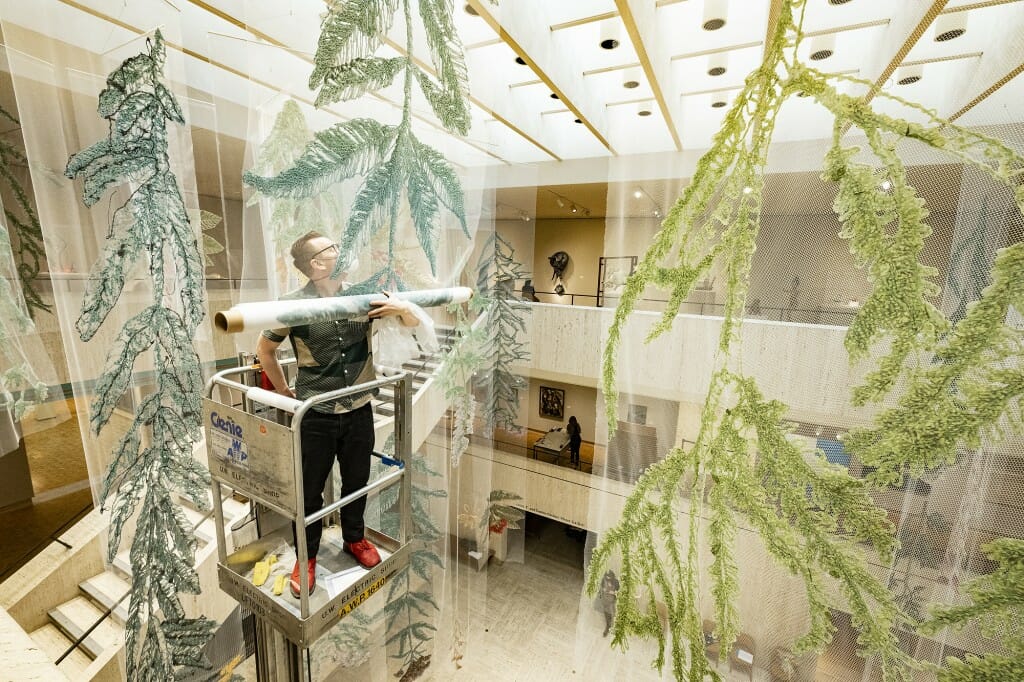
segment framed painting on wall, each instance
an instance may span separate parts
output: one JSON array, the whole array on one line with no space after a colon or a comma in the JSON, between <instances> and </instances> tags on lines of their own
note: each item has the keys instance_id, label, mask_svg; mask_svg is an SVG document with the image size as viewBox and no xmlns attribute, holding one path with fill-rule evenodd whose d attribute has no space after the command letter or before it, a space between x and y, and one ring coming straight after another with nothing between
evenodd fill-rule
<instances>
[{"instance_id":1,"label":"framed painting on wall","mask_svg":"<svg viewBox=\"0 0 1024 682\"><path fill-rule=\"evenodd\" d=\"M542 417L557 419L562 419L564 414L564 406L565 390L549 387L541 386L539 395L540 413Z\"/></svg>"}]
</instances>

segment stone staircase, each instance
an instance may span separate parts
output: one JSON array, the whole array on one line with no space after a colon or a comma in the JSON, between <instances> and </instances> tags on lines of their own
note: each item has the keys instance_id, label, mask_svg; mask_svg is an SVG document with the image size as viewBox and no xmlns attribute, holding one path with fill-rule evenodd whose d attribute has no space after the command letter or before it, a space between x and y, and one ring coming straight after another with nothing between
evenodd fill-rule
<instances>
[{"instance_id":1,"label":"stone staircase","mask_svg":"<svg viewBox=\"0 0 1024 682\"><path fill-rule=\"evenodd\" d=\"M92 679L90 668L96 660L124 645L124 628L128 615L128 596L131 581L130 550L127 548L117 555L108 569L79 583L80 594L48 610L49 622L29 633L30 637L51 660L56 661L69 651L57 667L70 680ZM198 542L197 559L215 540L215 518L193 507L189 501L182 499L179 505L192 526ZM222 501L226 531L230 536L230 525L248 514L249 505L227 497Z\"/></svg>"},{"instance_id":2,"label":"stone staircase","mask_svg":"<svg viewBox=\"0 0 1024 682\"><path fill-rule=\"evenodd\" d=\"M450 349L457 339L453 328L439 326L434 328L441 349L437 353L431 354L421 353L418 357L403 364L402 368L410 373L414 396L430 380L436 377L441 365L442 358ZM379 394L373 402L375 423L379 424L383 421L394 416L394 386L388 386L381 389Z\"/></svg>"}]
</instances>

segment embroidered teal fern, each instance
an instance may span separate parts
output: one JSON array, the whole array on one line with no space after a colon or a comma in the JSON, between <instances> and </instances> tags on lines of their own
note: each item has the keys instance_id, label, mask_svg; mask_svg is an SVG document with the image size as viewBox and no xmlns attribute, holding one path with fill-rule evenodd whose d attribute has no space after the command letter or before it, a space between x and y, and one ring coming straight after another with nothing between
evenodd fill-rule
<instances>
[{"instance_id":1,"label":"embroidered teal fern","mask_svg":"<svg viewBox=\"0 0 1024 682\"><path fill-rule=\"evenodd\" d=\"M353 202L341 244L345 257L339 259L336 274L367 246L376 233L387 228L387 262L362 284L366 288L404 289L404 284L395 266L399 211L403 196L408 203L414 231L432 272L436 276L438 228L442 207L455 215L468 238L462 189L455 171L438 151L419 141L412 130L412 83L416 81L441 123L452 132L467 134L470 120L466 90L467 75L462 50L453 26L451 3L445 0L421 0L418 6L438 81L408 57L379 58L373 56L401 4L406 23L406 56L413 53L413 15L410 0L353 0L330 3L323 23L309 85L318 91L317 106L358 97L369 91L389 86L404 71L403 115L398 125L387 125L368 119L353 119L319 132L292 166L269 178L248 170L244 176L245 182L269 197L301 199L322 193L329 185L354 177L365 178Z\"/></svg>"},{"instance_id":2,"label":"embroidered teal fern","mask_svg":"<svg viewBox=\"0 0 1024 682\"><path fill-rule=\"evenodd\" d=\"M129 272L142 260L152 280L152 303L123 324L96 385L90 425L95 434L106 426L117 404L131 384L134 365L143 353L152 352L156 389L139 402L133 420L117 446L100 497L110 510L108 559L114 559L127 523L134 518L136 524L131 547L132 589L125 630L128 680L165 680L188 676L210 667L202 651L216 624L205 618L187 618L177 593L199 593L200 583L193 567L196 542L191 525L171 496L176 491L200 507L207 507L208 473L192 454L194 444L200 439L201 371L193 340L205 310L201 253L169 159L167 120L184 126L183 114L174 96L161 81L166 48L158 30L143 52L126 60L108 76L105 89L99 95L98 113L109 122L109 136L69 158L66 176L82 179L82 196L87 207L96 204L106 192L130 181L134 188L113 213L107 242L91 273L76 326L83 341L91 339L117 304Z\"/></svg>"},{"instance_id":3,"label":"embroidered teal fern","mask_svg":"<svg viewBox=\"0 0 1024 682\"><path fill-rule=\"evenodd\" d=\"M46 258L41 226L34 207L14 170L17 166L28 167L27 159L20 149L4 138L0 136L0 177L8 186L20 211L20 215L5 206L4 211L7 224L4 230L7 245L11 246L8 230L12 230L17 238L14 250L16 272L29 316L34 317L36 311L52 312L52 306L44 302L36 288L36 280L41 270L41 264ZM19 121L0 106L0 119L20 127Z\"/></svg>"},{"instance_id":4,"label":"embroidered teal fern","mask_svg":"<svg viewBox=\"0 0 1024 682\"><path fill-rule=\"evenodd\" d=\"M825 160L824 177L838 184L836 211L857 262L866 269L874 290L845 338L852 359L864 358L889 344L852 398L859 404L887 397L902 378L906 385L895 408L883 411L873 427L852 432L846 448L875 470L872 480L886 484L951 460L958 444L975 445L1001 423L1020 426L1021 332L1004 324L1010 307L1020 309L1024 248L1018 243L997 255L990 286L954 327L931 303L934 271L920 264L921 247L929 233L926 208L909 183L895 148L899 139L910 138L942 151L1015 189L1017 205L1024 207L1024 188L1016 186L1024 168L1021 158L993 139L952 126L909 102L897 101L926 115L928 124L913 124L880 113L861 100L839 93L833 81L846 77L822 74L802 64L796 56L801 34L794 12L804 8L804 0L785 0L761 66L751 73L689 183L624 290L605 347L603 374L608 423L616 425L615 372L622 331L646 286L654 284L669 290L669 303L649 339L672 328L681 303L713 266L725 273L727 285L718 361L705 402L696 443L690 450L675 449L640 479L619 523L604 535L589 569L587 587L593 595L612 553L622 555L622 571L614 643L624 645L630 634L659 640L661 667L669 644L676 678L717 677L703 656L698 563L699 521L706 506L710 514L707 535L714 558L710 586L719 634L727 650L737 631L736 601L739 589L734 549L740 517L757 530L770 556L803 580L812 624L797 648L822 648L832 633L828 608L838 606L851 612L864 653L878 655L885 680L907 680L917 664L899 649L894 627L914 624L867 569L857 539L868 541L885 561L893 555L892 527L871 501L863 484L819 461L813 465L784 436L785 405L764 397L752 380L730 369L748 287L748 275L759 226L763 174L776 116L786 98L807 94L835 117L836 138ZM839 133L850 126L863 134L881 170L854 161L857 149L841 147ZM827 577L837 583L847 603L834 605L821 588ZM685 548L677 514L680 492L688 497ZM663 634L652 594L669 607L669 633ZM923 368L909 359L931 353L937 361ZM849 535L835 534L838 518ZM896 99L879 90L877 97Z\"/></svg>"},{"instance_id":5,"label":"embroidered teal fern","mask_svg":"<svg viewBox=\"0 0 1024 682\"><path fill-rule=\"evenodd\" d=\"M470 302L470 308L484 317L485 328L480 367L476 367L477 378L474 382L484 394L480 412L484 428L489 432L497 428L512 431L519 430L518 417L521 391L528 385L524 378L514 373L513 367L528 361L529 351L522 339L526 331L527 306L515 297L514 282L522 279L528 274L516 260L512 246L495 232L484 242L477 271L477 283L474 297Z\"/></svg>"},{"instance_id":6,"label":"embroidered teal fern","mask_svg":"<svg viewBox=\"0 0 1024 682\"><path fill-rule=\"evenodd\" d=\"M398 572L392 580L387 593L387 603L378 616L384 620L390 657L399 662L399 672L394 676L410 682L418 677L430 663L430 644L436 630L434 615L440 608L434 596L434 574L437 569L444 569L444 564L436 550L437 543L444 535L430 507L432 500L447 498L447 492L433 484L432 480L441 477L440 473L430 468L423 455L416 453L406 464L411 487L412 527L408 541L412 543L409 565ZM373 506L380 513L381 530L392 537L398 537L400 522L397 487L392 487L379 495ZM391 453L394 446L393 435L385 445L384 452Z\"/></svg>"}]
</instances>

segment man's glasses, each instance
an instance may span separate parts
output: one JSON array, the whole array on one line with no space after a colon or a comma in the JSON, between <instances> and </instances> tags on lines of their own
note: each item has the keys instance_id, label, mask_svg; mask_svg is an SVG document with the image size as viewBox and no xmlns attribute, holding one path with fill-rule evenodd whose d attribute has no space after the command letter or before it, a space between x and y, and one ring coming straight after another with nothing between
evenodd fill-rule
<instances>
[{"instance_id":1,"label":"man's glasses","mask_svg":"<svg viewBox=\"0 0 1024 682\"><path fill-rule=\"evenodd\" d=\"M326 252L333 250L333 253L329 255L336 257L340 255L340 244L334 243L315 253L311 256L309 260L314 260L316 259Z\"/></svg>"}]
</instances>

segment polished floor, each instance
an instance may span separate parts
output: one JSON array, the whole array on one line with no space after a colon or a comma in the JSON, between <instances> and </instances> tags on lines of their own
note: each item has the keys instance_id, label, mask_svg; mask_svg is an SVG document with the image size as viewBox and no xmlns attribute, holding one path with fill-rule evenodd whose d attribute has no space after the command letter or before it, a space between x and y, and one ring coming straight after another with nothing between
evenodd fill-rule
<instances>
[{"instance_id":1,"label":"polished floor","mask_svg":"<svg viewBox=\"0 0 1024 682\"><path fill-rule=\"evenodd\" d=\"M54 417L52 425L44 421L34 425L38 430L23 437L32 478L34 497L32 503L0 510L0 576L6 576L22 565L63 529L92 509L93 504L84 452L73 400L67 400L69 416Z\"/></svg>"},{"instance_id":2,"label":"polished floor","mask_svg":"<svg viewBox=\"0 0 1024 682\"><path fill-rule=\"evenodd\" d=\"M656 655L656 643L644 641L630 642L628 650L612 649L610 639L603 636L604 618L596 603L583 596L584 538L570 531L561 523L531 515L524 533L510 537L510 559L500 564L493 560L480 572L466 563L449 562L444 584L434 590L441 609L431 663L418 679L440 682L451 680L502 682L600 681L625 680L673 680L669 665L661 674L650 666ZM386 659L383 634L379 627L366 635L364 650L353 652L338 650L337 658L363 660L359 665L340 668L327 675L315 675L313 679L333 681L394 679L395 668ZM874 679L862 677L863 668L844 639L838 638L834 647L811 663L811 669L803 679L818 682L850 682ZM730 670L726 662L716 668L726 682L750 681L748 674ZM253 681L257 679L250 659L234 671ZM771 676L759 666L752 675L753 682L769 682ZM381 606L372 600L365 605L367 616L372 616ZM517 561L515 543L521 543Z\"/></svg>"}]
</instances>

